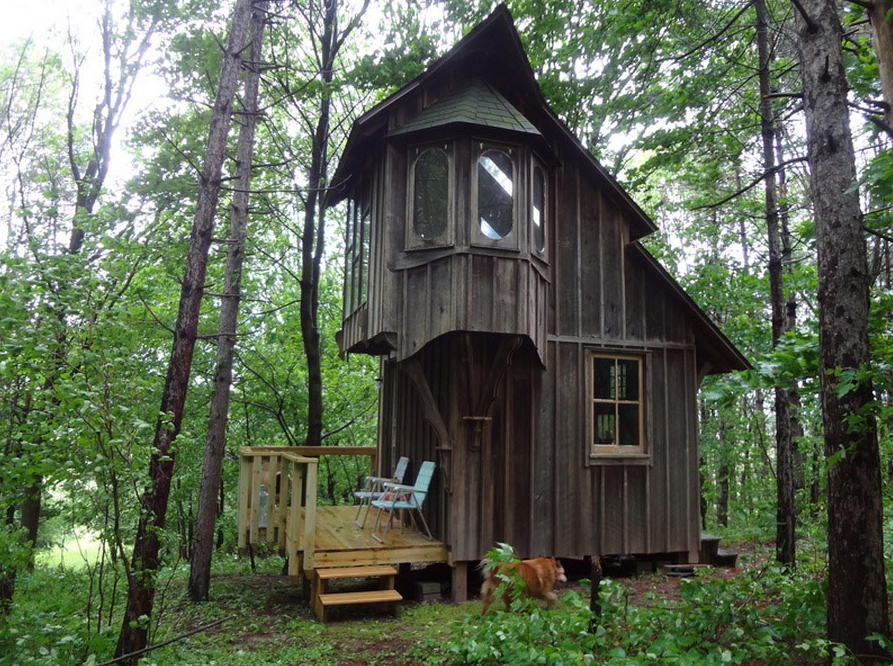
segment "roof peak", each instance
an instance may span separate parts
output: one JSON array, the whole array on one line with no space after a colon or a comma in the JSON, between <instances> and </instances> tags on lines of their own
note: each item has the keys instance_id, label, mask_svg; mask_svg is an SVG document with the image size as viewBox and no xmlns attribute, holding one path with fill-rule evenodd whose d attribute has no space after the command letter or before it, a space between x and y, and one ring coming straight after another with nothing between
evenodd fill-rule
<instances>
[{"instance_id":1,"label":"roof peak","mask_svg":"<svg viewBox=\"0 0 893 666\"><path fill-rule=\"evenodd\" d=\"M404 124L390 132L388 136L404 135L437 127L460 125L471 125L502 129L527 134L541 135L537 128L491 84L480 77L473 77L463 81L454 89Z\"/></svg>"}]
</instances>

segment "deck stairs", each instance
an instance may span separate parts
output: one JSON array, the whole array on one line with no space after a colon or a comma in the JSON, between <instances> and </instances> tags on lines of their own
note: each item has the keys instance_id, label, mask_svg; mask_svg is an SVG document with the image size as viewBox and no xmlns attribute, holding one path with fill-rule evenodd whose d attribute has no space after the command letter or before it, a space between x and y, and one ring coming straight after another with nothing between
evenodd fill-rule
<instances>
[{"instance_id":1,"label":"deck stairs","mask_svg":"<svg viewBox=\"0 0 893 666\"><path fill-rule=\"evenodd\" d=\"M396 614L396 603L402 600L402 596L395 588L396 569L388 565L377 565L373 566L358 566L314 569L311 593L311 606L321 622L326 623L328 608L335 606L381 603L387 604L388 610L392 615ZM350 579L363 579L365 578L379 578L379 590L340 592L328 592L328 581Z\"/></svg>"}]
</instances>

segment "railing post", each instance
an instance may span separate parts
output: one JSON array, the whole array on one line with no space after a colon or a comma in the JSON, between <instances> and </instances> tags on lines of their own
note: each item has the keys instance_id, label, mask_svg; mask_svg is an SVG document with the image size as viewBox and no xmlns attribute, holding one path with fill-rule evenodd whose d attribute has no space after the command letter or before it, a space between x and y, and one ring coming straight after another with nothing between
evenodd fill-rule
<instances>
[{"instance_id":1,"label":"railing post","mask_svg":"<svg viewBox=\"0 0 893 666\"><path fill-rule=\"evenodd\" d=\"M244 554L247 546L248 516L248 505L251 482L251 458L240 451L239 473L237 521L238 537L238 547L240 554Z\"/></svg>"},{"instance_id":2,"label":"railing post","mask_svg":"<svg viewBox=\"0 0 893 666\"><path fill-rule=\"evenodd\" d=\"M279 454L271 454L269 457L269 463L266 478L266 491L268 495L268 500L266 510L266 543L271 549L275 541L275 530L276 528L274 518L275 514L276 490L276 481L280 458Z\"/></svg>"},{"instance_id":3,"label":"railing post","mask_svg":"<svg viewBox=\"0 0 893 666\"><path fill-rule=\"evenodd\" d=\"M288 528L288 540L287 544L290 582L296 584L300 575L299 554L299 537L302 528L301 505L305 464L291 461L291 483L290 516Z\"/></svg>"},{"instance_id":4,"label":"railing post","mask_svg":"<svg viewBox=\"0 0 893 666\"><path fill-rule=\"evenodd\" d=\"M289 484L288 471L290 466L289 461L282 456L279 461L280 477L280 491L278 495L277 517L278 531L278 549L281 552L286 550L286 528L288 516L288 508L289 504L288 500Z\"/></svg>"},{"instance_id":5,"label":"railing post","mask_svg":"<svg viewBox=\"0 0 893 666\"><path fill-rule=\"evenodd\" d=\"M260 490L262 467L262 456L255 454L252 458L252 470L250 502L251 507L250 516L250 528L249 545L254 546L258 541L259 516Z\"/></svg>"},{"instance_id":6,"label":"railing post","mask_svg":"<svg viewBox=\"0 0 893 666\"><path fill-rule=\"evenodd\" d=\"M318 459L315 459L310 462L306 463L306 488L305 511L304 538L304 554L303 559L305 571L312 571L314 567L315 535L316 506L317 486L317 477Z\"/></svg>"}]
</instances>

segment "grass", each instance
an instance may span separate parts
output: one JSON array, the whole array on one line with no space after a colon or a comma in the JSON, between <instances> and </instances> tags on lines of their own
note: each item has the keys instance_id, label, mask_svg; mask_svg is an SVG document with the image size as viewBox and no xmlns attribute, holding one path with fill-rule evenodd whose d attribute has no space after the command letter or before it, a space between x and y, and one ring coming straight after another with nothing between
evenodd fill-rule
<instances>
[{"instance_id":1,"label":"grass","mask_svg":"<svg viewBox=\"0 0 893 666\"><path fill-rule=\"evenodd\" d=\"M52 567L61 567L67 569L78 569L88 565L96 563L99 559L101 550L101 543L96 533L83 529L76 529L68 535L62 543L55 544L48 548L42 549L36 554L36 563L41 566Z\"/></svg>"},{"instance_id":2,"label":"grass","mask_svg":"<svg viewBox=\"0 0 893 666\"><path fill-rule=\"evenodd\" d=\"M596 657L613 666L651 663L651 653L667 656L667 663L718 664L731 658L747 666L773 663L814 664L822 662L824 603L820 585L810 576L786 577L767 565L771 551L762 544L751 544L742 553L739 570L703 574L690 584L654 574L604 583L602 625L596 635L582 631L588 621L588 589L575 583L554 610L541 612L536 608L508 615L494 609L481 619L479 600L459 605L403 603L394 619L379 605L333 609L331 622L324 626L316 620L299 586L292 586L281 572L283 560L275 556L257 559L258 571L250 572L248 562L220 552L215 558L210 602L195 604L186 595L187 568L184 564L162 573L156 599L156 615L161 621L150 641L155 645L220 619L227 621L151 652L140 660L141 665L338 666L445 666L458 663L529 664L528 642L548 664L569 664ZM115 644L123 608L123 582L102 600L102 622L95 620L100 603L87 570L40 565L35 572L21 575L10 621L0 627L0 665L32 666L97 663L109 658ZM90 608L91 624L84 623L85 607ZM90 602L85 604L90 588L95 591Z\"/></svg>"},{"instance_id":3,"label":"grass","mask_svg":"<svg viewBox=\"0 0 893 666\"><path fill-rule=\"evenodd\" d=\"M344 666L386 664L390 666L431 665L445 663L446 657L443 647L449 637L451 623L480 608L479 603L473 602L459 606L444 604L403 604L397 618L392 618L379 606L336 609L329 625L320 624L302 596L301 586L291 586L285 578L268 570L261 573L225 573L212 579L212 600L206 604L193 604L181 595L167 615L167 621L154 640L158 642L221 617L232 618L221 626L188 638L154 652L145 663L159 666L237 663L241 666L265 666L301 664L308 666Z\"/></svg>"}]
</instances>

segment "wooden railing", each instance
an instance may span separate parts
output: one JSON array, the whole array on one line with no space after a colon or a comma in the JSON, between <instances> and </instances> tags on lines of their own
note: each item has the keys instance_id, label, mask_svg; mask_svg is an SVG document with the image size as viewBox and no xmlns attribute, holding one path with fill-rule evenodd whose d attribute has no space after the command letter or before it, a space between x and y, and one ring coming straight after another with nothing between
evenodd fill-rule
<instances>
[{"instance_id":1,"label":"wooden railing","mask_svg":"<svg viewBox=\"0 0 893 666\"><path fill-rule=\"evenodd\" d=\"M264 541L270 549L275 548L287 554L291 581L296 583L301 571L310 572L314 567L318 459L323 455L335 455L370 456L370 471L375 472L377 467L377 447L303 447L261 446L241 448L238 503L238 545L240 554Z\"/></svg>"}]
</instances>

